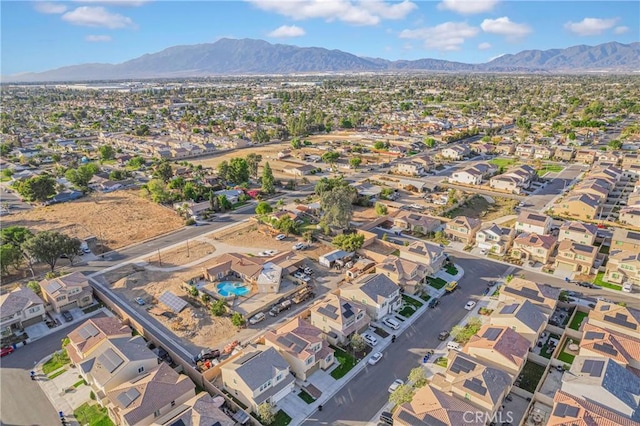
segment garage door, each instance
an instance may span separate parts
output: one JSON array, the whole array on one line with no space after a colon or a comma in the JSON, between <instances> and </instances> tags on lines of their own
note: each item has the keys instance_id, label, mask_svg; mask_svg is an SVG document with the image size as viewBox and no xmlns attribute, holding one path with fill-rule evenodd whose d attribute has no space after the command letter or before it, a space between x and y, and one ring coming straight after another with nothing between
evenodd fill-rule
<instances>
[{"instance_id":1,"label":"garage door","mask_svg":"<svg viewBox=\"0 0 640 426\"><path fill-rule=\"evenodd\" d=\"M559 272L573 273L573 265L571 264L566 263L562 262L558 262L558 265L556 269L556 273Z\"/></svg>"}]
</instances>

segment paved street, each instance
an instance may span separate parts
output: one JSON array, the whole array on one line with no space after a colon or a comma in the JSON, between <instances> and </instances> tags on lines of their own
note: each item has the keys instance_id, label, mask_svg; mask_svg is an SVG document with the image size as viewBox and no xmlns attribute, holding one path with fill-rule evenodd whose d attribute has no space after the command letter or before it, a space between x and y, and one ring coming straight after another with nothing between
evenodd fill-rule
<instances>
[{"instance_id":1,"label":"paved street","mask_svg":"<svg viewBox=\"0 0 640 426\"><path fill-rule=\"evenodd\" d=\"M308 425L314 424L325 425L362 425L368 422L389 399L387 389L394 379L399 378L406 380L411 369L418 366L426 351L437 347L440 342L437 338L438 333L445 329L449 330L455 325L468 313L463 307L469 299L479 298L486 287L486 283L502 275L509 267L492 262L482 261L470 256L457 255L451 259L465 270L465 275L460 281L460 288L450 295L444 295L438 308L428 310L392 344L385 350L383 359L375 366L367 365L365 369L328 401L323 406L323 411L312 414L303 424Z\"/></svg>"},{"instance_id":2,"label":"paved street","mask_svg":"<svg viewBox=\"0 0 640 426\"><path fill-rule=\"evenodd\" d=\"M531 210L542 211L549 207L547 205L556 197L564 192L570 185L573 180L581 173L584 166L579 164L573 164L565 167L565 169L558 173L549 174L547 180L548 181L547 185L539 190L535 194L525 198L525 204L523 208Z\"/></svg>"}]
</instances>

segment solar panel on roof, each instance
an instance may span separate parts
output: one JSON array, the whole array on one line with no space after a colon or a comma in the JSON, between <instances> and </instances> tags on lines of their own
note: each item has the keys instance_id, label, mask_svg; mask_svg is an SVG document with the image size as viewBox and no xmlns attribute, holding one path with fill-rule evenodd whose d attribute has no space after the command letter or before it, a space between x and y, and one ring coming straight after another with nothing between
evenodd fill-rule
<instances>
[{"instance_id":1,"label":"solar panel on roof","mask_svg":"<svg viewBox=\"0 0 640 426\"><path fill-rule=\"evenodd\" d=\"M482 336L484 338L491 341L495 341L501 333L503 329L497 328L495 328L491 327L493 328L488 328Z\"/></svg>"},{"instance_id":2,"label":"solar panel on roof","mask_svg":"<svg viewBox=\"0 0 640 426\"><path fill-rule=\"evenodd\" d=\"M510 305L504 306L500 312L502 314L511 314L515 312L519 305L520 304L515 303Z\"/></svg>"},{"instance_id":3,"label":"solar panel on roof","mask_svg":"<svg viewBox=\"0 0 640 426\"><path fill-rule=\"evenodd\" d=\"M589 374L589 376L594 377L599 377L602 373L604 366L605 361L599 360L585 360L582 367L581 372Z\"/></svg>"},{"instance_id":4,"label":"solar panel on roof","mask_svg":"<svg viewBox=\"0 0 640 426\"><path fill-rule=\"evenodd\" d=\"M604 338L605 334L604 333L589 331L584 334L584 339L589 340L596 340Z\"/></svg>"},{"instance_id":5,"label":"solar panel on roof","mask_svg":"<svg viewBox=\"0 0 640 426\"><path fill-rule=\"evenodd\" d=\"M471 391L480 395L485 395L487 391L486 387L483 385L482 381L476 378L471 378L473 379L468 379L463 383L463 387Z\"/></svg>"},{"instance_id":6,"label":"solar panel on roof","mask_svg":"<svg viewBox=\"0 0 640 426\"><path fill-rule=\"evenodd\" d=\"M605 321L607 321L617 325L619 325L626 328L635 329L637 325L626 320L628 319L627 315L621 313L617 313L615 317L610 316L608 315L604 317Z\"/></svg>"},{"instance_id":7,"label":"solar panel on roof","mask_svg":"<svg viewBox=\"0 0 640 426\"><path fill-rule=\"evenodd\" d=\"M54 282L50 282L47 286L48 291L51 293L53 293L60 289L63 286L57 281L52 281Z\"/></svg>"},{"instance_id":8,"label":"solar panel on roof","mask_svg":"<svg viewBox=\"0 0 640 426\"><path fill-rule=\"evenodd\" d=\"M170 309L176 313L180 312L186 307L188 303L174 294L168 291L166 291L157 299Z\"/></svg>"},{"instance_id":9,"label":"solar panel on roof","mask_svg":"<svg viewBox=\"0 0 640 426\"><path fill-rule=\"evenodd\" d=\"M123 359L110 348L108 348L105 352L100 355L97 360L110 374L117 369L124 361Z\"/></svg>"},{"instance_id":10,"label":"solar panel on roof","mask_svg":"<svg viewBox=\"0 0 640 426\"><path fill-rule=\"evenodd\" d=\"M544 216L532 214L531 215L530 213L529 218L536 221L545 221L546 219L546 217Z\"/></svg>"},{"instance_id":11,"label":"solar panel on roof","mask_svg":"<svg viewBox=\"0 0 640 426\"><path fill-rule=\"evenodd\" d=\"M611 344L607 343L597 343L593 345L594 350L597 350L608 354L613 356L617 356L618 352Z\"/></svg>"},{"instance_id":12,"label":"solar panel on roof","mask_svg":"<svg viewBox=\"0 0 640 426\"><path fill-rule=\"evenodd\" d=\"M82 327L78 332L82 338L86 340L99 334L98 330L94 325L89 323Z\"/></svg>"},{"instance_id":13,"label":"solar panel on roof","mask_svg":"<svg viewBox=\"0 0 640 426\"><path fill-rule=\"evenodd\" d=\"M578 407L572 406L562 403L558 403L554 411L553 415L557 417L570 417L574 418L578 416L579 411Z\"/></svg>"},{"instance_id":14,"label":"solar panel on roof","mask_svg":"<svg viewBox=\"0 0 640 426\"><path fill-rule=\"evenodd\" d=\"M473 371L476 366L476 364L469 360L458 356L454 361L454 362L449 369L452 372L458 374L462 372L467 373Z\"/></svg>"},{"instance_id":15,"label":"solar panel on roof","mask_svg":"<svg viewBox=\"0 0 640 426\"><path fill-rule=\"evenodd\" d=\"M628 238L631 239L636 240L640 240L640 233L632 232L628 232L627 235Z\"/></svg>"}]
</instances>

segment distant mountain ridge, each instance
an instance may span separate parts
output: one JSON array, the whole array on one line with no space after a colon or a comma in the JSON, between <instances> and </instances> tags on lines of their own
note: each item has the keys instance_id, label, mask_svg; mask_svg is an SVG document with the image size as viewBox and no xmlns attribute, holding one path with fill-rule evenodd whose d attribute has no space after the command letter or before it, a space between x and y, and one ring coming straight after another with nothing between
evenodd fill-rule
<instances>
[{"instance_id":1,"label":"distant mountain ridge","mask_svg":"<svg viewBox=\"0 0 640 426\"><path fill-rule=\"evenodd\" d=\"M2 77L3 82L36 82L112 80L158 78L200 77L218 75L257 74L278 74L332 72L432 71L447 72L577 72L598 71L627 72L640 70L640 42L625 44L614 42L593 46L580 45L564 49L538 50L529 50L514 54L504 55L484 64L471 64L435 59L402 60L390 61L385 59L360 57L343 51L314 47L302 47L280 44L272 44L262 40L246 39L220 39L214 43L171 47L156 53L149 54L118 64L105 64L95 63L69 66L38 73L26 73Z\"/></svg>"}]
</instances>

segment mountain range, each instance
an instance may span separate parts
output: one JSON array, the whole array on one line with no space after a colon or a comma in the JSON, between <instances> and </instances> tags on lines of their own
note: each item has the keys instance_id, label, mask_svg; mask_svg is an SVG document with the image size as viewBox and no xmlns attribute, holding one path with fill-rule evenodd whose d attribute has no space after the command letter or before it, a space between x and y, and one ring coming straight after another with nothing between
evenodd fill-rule
<instances>
[{"instance_id":1,"label":"mountain range","mask_svg":"<svg viewBox=\"0 0 640 426\"><path fill-rule=\"evenodd\" d=\"M513 54L504 55L482 64L471 64L435 59L401 60L393 61L377 58L360 57L346 52L315 47L302 47L280 44L271 44L263 40L222 38L214 43L170 47L159 52L145 55L119 64L95 63L69 66L37 73L24 73L2 77L3 82L36 82L114 80L156 78L180 78L231 75L345 72L392 72L415 71L456 72L515 72L519 73L536 72L570 73L587 72L636 72L640 70L640 42L625 44L611 42L594 46L581 45L562 49L540 50L528 50Z\"/></svg>"}]
</instances>

